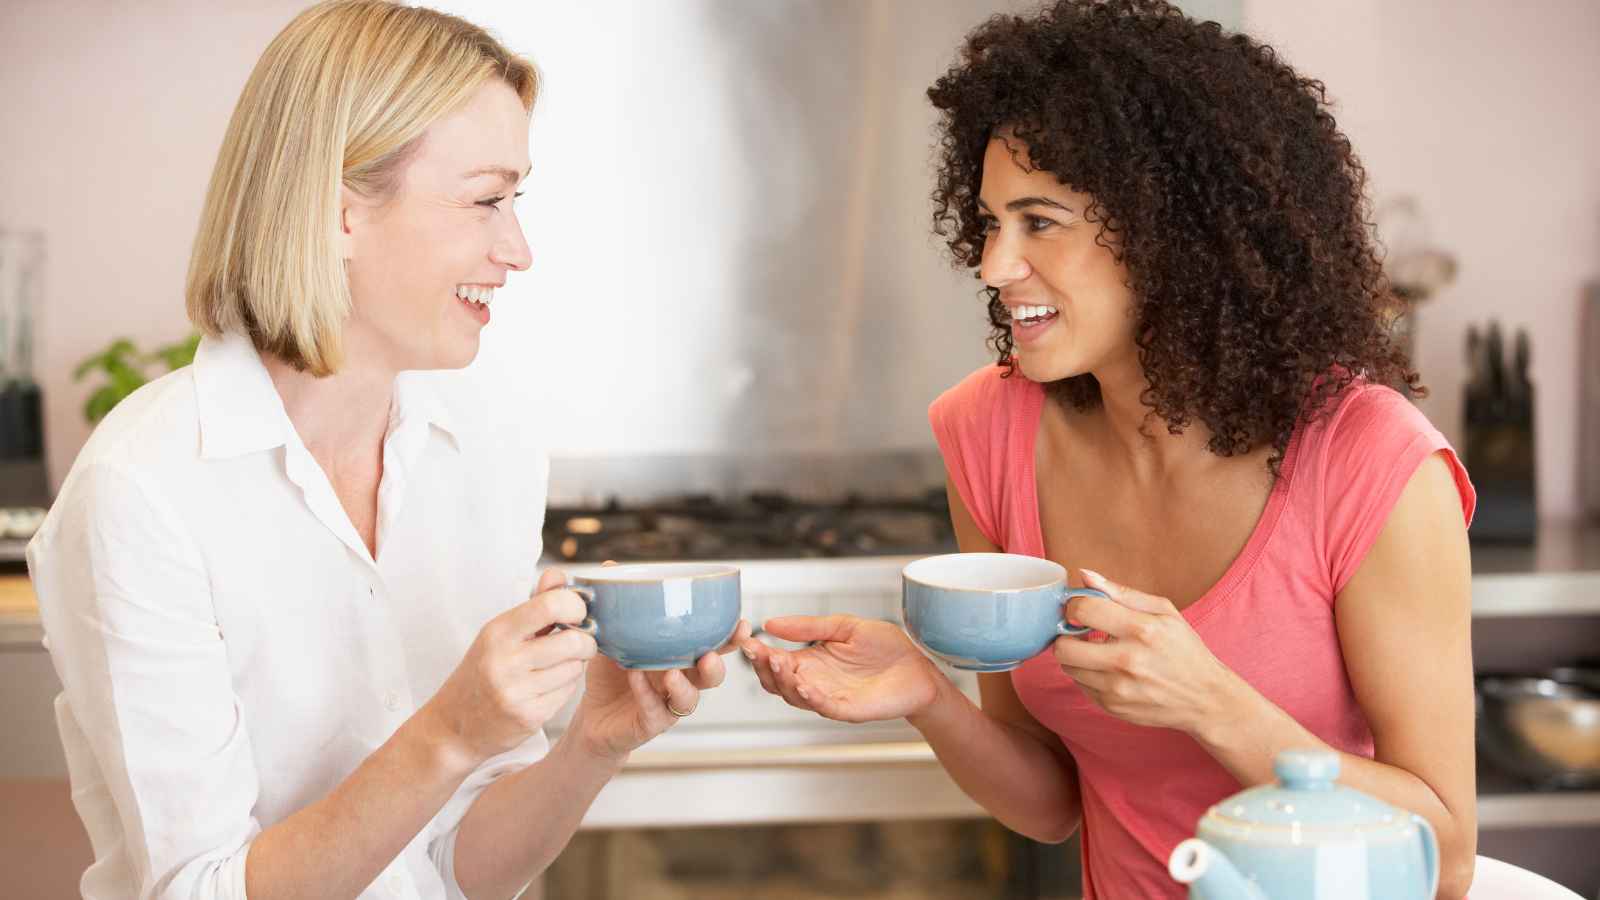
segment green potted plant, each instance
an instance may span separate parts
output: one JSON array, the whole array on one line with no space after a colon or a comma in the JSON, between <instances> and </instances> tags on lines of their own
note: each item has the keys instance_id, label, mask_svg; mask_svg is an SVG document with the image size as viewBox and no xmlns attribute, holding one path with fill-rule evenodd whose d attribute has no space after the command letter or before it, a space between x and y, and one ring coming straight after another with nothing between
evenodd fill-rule
<instances>
[{"instance_id":1,"label":"green potted plant","mask_svg":"<svg viewBox=\"0 0 1600 900\"><path fill-rule=\"evenodd\" d=\"M200 338L199 333L192 333L188 337L161 347L148 354L140 352L133 342L125 338L116 340L104 350L80 362L74 372L74 380L81 381L92 373L102 374L107 381L93 390L85 402L84 413L90 424L97 423L121 401L148 381L147 367L159 363L164 365L167 373L192 363Z\"/></svg>"}]
</instances>

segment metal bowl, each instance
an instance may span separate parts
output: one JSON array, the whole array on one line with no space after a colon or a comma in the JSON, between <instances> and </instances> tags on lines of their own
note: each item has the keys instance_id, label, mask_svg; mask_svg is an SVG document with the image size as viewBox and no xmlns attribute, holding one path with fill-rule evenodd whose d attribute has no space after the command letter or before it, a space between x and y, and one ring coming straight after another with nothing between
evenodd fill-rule
<instances>
[{"instance_id":1,"label":"metal bowl","mask_svg":"<svg viewBox=\"0 0 1600 900\"><path fill-rule=\"evenodd\" d=\"M1600 670L1583 668L1560 668L1534 675L1489 675L1478 679L1478 743L1485 755L1503 770L1546 788L1584 787L1600 783Z\"/></svg>"}]
</instances>

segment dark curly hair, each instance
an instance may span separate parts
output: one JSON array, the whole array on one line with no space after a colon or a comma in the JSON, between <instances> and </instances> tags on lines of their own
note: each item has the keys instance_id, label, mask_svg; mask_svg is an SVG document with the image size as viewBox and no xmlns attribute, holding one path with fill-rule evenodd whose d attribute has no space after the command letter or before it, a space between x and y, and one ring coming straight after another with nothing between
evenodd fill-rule
<instances>
[{"instance_id":1,"label":"dark curly hair","mask_svg":"<svg viewBox=\"0 0 1600 900\"><path fill-rule=\"evenodd\" d=\"M1096 240L1116 255L1130 275L1139 357L1148 385L1141 398L1175 435L1197 419L1211 430L1210 451L1227 457L1271 444L1269 467L1276 475L1296 423L1359 377L1415 396L1425 392L1389 325L1399 310L1373 243L1363 168L1327 108L1324 84L1297 74L1272 48L1210 22L1197 22L1160 0L1060 0L1032 17L994 16L967 36L958 62L927 91L941 118L933 224L961 266L978 267L985 238L978 200L985 149L998 130L1009 129L1025 150L1023 162L1092 197L1085 219L1100 226ZM1049 395L1082 411L1100 404L1099 384L1084 373L1046 385ZM988 288L991 345L1012 375L1011 336L998 289Z\"/></svg>"}]
</instances>

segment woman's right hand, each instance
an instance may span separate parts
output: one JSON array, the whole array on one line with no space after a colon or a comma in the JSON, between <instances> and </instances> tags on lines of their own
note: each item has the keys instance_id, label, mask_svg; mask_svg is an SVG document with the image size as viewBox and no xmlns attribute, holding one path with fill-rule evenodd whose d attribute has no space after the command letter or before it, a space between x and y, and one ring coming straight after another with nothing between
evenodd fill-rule
<instances>
[{"instance_id":1,"label":"woman's right hand","mask_svg":"<svg viewBox=\"0 0 1600 900\"><path fill-rule=\"evenodd\" d=\"M474 766L498 754L514 749L540 729L571 697L583 678L588 660L598 651L593 637L580 630L555 628L556 624L581 624L588 612L580 596L563 587L567 578L560 570L552 569L543 572L533 597L486 623L458 666L418 714L428 716L436 732L464 764Z\"/></svg>"},{"instance_id":2,"label":"woman's right hand","mask_svg":"<svg viewBox=\"0 0 1600 900\"><path fill-rule=\"evenodd\" d=\"M771 647L754 638L742 642L741 649L754 666L763 687L798 708L810 710L830 719L855 723L912 717L933 705L947 679L894 623L842 615L823 617L785 617L767 620L763 630L782 640L811 644L802 649L791 651Z\"/></svg>"}]
</instances>

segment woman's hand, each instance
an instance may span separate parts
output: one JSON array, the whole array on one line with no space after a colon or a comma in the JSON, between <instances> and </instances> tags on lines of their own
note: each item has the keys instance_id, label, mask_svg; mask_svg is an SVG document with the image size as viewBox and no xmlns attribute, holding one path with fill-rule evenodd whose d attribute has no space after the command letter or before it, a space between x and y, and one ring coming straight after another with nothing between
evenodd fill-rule
<instances>
[{"instance_id":1,"label":"woman's hand","mask_svg":"<svg viewBox=\"0 0 1600 900\"><path fill-rule=\"evenodd\" d=\"M1072 637L1058 638L1051 647L1056 661L1096 704L1115 717L1135 724L1181 730L1191 734L1203 723L1212 722L1232 705L1229 698L1245 683L1214 656L1170 601L1119 585L1090 570L1081 570L1086 585L1104 591L1111 599L1089 596L1074 597L1065 605L1068 619L1106 634L1104 641Z\"/></svg>"},{"instance_id":2,"label":"woman's hand","mask_svg":"<svg viewBox=\"0 0 1600 900\"><path fill-rule=\"evenodd\" d=\"M828 617L784 617L766 621L765 631L784 640L811 643L807 648L788 652L749 638L741 644L745 654L752 662L763 687L798 708L810 710L830 719L855 723L912 717L935 703L944 676L895 624L836 614Z\"/></svg>"},{"instance_id":3,"label":"woman's hand","mask_svg":"<svg viewBox=\"0 0 1600 900\"><path fill-rule=\"evenodd\" d=\"M594 659L589 666L583 698L569 728L591 755L618 762L638 747L666 731L697 708L701 691L718 687L726 678L726 669L721 657L749 638L750 624L741 618L728 642L698 659L693 669L658 671L627 670L604 656Z\"/></svg>"},{"instance_id":4,"label":"woman's hand","mask_svg":"<svg viewBox=\"0 0 1600 900\"><path fill-rule=\"evenodd\" d=\"M588 614L585 605L576 594L563 588L565 577L559 570L546 570L532 598L486 623L451 676L417 715L427 716L446 744L455 750L460 761L471 767L495 755L515 748L540 729L570 698L596 649L594 639L581 631L555 629L556 624L578 624Z\"/></svg>"}]
</instances>

